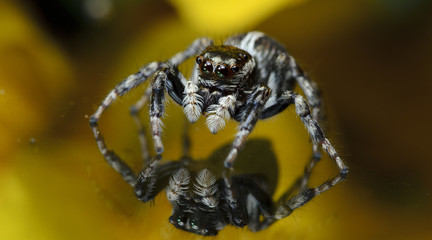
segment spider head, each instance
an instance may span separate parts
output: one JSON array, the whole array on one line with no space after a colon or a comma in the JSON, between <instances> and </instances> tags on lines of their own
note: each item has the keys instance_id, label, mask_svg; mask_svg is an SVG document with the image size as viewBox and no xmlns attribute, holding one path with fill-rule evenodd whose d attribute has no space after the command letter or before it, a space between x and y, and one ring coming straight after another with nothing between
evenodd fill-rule
<instances>
[{"instance_id":1,"label":"spider head","mask_svg":"<svg viewBox=\"0 0 432 240\"><path fill-rule=\"evenodd\" d=\"M227 224L223 215L225 214L218 207L218 200L214 201L207 200L209 199L217 198L217 189L216 180L211 172L206 169L199 172L196 178L196 182L193 184L194 190L185 194L178 194L176 198L171 198L170 201L173 207L172 215L169 219L170 223L179 229L201 235L210 236L214 236ZM184 171L180 169L172 179L174 179L178 179L178 175ZM174 184L175 180L172 181L170 188L175 191L176 188ZM183 189L186 190L187 186L183 185Z\"/></svg>"},{"instance_id":2,"label":"spider head","mask_svg":"<svg viewBox=\"0 0 432 240\"><path fill-rule=\"evenodd\" d=\"M199 82L206 87L225 87L232 88L244 86L249 77L253 72L255 65L255 59L247 52L235 47L226 45L218 46L213 46L213 45L206 48L196 59L196 63L198 64L199 76Z\"/></svg>"}]
</instances>

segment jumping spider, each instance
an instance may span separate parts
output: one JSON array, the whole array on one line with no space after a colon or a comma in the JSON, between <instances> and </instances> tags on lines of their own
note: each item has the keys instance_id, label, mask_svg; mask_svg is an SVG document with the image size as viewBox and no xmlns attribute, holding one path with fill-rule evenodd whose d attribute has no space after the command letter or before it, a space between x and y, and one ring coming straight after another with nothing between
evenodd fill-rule
<instances>
[{"instance_id":1,"label":"jumping spider","mask_svg":"<svg viewBox=\"0 0 432 240\"><path fill-rule=\"evenodd\" d=\"M263 139L250 139L244 150L239 155L239 170L241 174L230 176L229 182L218 167L219 155L231 146L227 145L217 150L205 161L200 160L195 161L189 155L187 135L184 140L184 152L179 161L168 161L161 164L161 154L151 159L145 159L145 166L137 176L124 162L118 159L121 169L113 166L134 189L136 196L143 202L153 201L160 192L165 189L167 198L172 206L172 211L169 222L177 228L191 233L208 236L214 236L227 225L232 225L236 227L247 227L253 232L265 229L278 220L289 216L294 210L303 205L316 196L332 187L335 179L325 182L316 188L308 186L309 178L316 162L313 158L306 166L303 174L277 201L273 201L272 196L275 191L278 173L277 160L271 148L270 141ZM262 166L260 162L262 158L266 159L266 167Z\"/></svg>"},{"instance_id":2,"label":"jumping spider","mask_svg":"<svg viewBox=\"0 0 432 240\"><path fill-rule=\"evenodd\" d=\"M225 121L231 118L239 122L239 128L230 150L224 162L225 167L232 170L234 162L239 151L258 120L271 117L281 112L291 104L295 104L296 112L307 129L313 144L313 151L316 156L320 155L320 145L337 164L341 176L345 176L348 172L348 168L343 162L325 135L318 121L322 117L320 109L321 101L316 84L308 78L280 43L260 32L250 32L245 34L229 37L222 46L214 45L209 38L200 38L196 40L184 51L178 53L171 58L164 62L152 62L143 66L138 72L128 77L118 84L107 96L90 119L90 123L100 150L107 161L111 161L110 155L99 130L98 122L102 114L113 102L116 98L123 95L144 82L147 78L152 78L151 85L143 98L150 96L150 117L152 137L157 154L161 154L164 150L161 138L161 118L164 113L165 91L169 94L174 101L182 106L187 119L191 122L196 122L201 115L207 116L206 125L213 134L225 127ZM191 77L188 81L178 69L179 65L189 58L198 55ZM307 101L293 90L297 83L305 94ZM141 109L144 101L140 100L134 107L135 112Z\"/></svg>"},{"instance_id":3,"label":"jumping spider","mask_svg":"<svg viewBox=\"0 0 432 240\"><path fill-rule=\"evenodd\" d=\"M206 125L213 134L225 127L225 122L231 118L239 122L239 129L224 161L224 165L228 170L227 175L231 174L235 160L241 148L258 120L271 117L281 112L291 104L295 105L296 112L306 128L312 141L314 158L317 162L321 157L320 146L336 164L339 170L339 175L329 182L328 188L335 185L347 176L348 169L327 138L318 121L322 118L321 110L321 100L316 84L310 80L280 43L260 32L251 32L229 37L223 45L214 45L209 38L200 38L196 40L186 49L164 62L152 62L143 66L138 72L128 77L118 84L106 97L90 119L90 124L100 150L108 162L117 170L123 169L124 165L120 159L113 151L109 151L99 130L98 122L103 112L120 96L124 95L150 78L152 83L143 96L132 108L133 117L145 105L146 99L150 98L149 108L151 129L151 133L157 154L162 154L164 149L161 139L161 119L164 114L165 91L175 102L182 106L187 119L193 123L203 114L206 118ZM188 81L177 67L187 59L196 56L196 63ZM300 86L307 100L293 90L297 83ZM225 179L230 190L231 179L228 175ZM228 204L228 208L235 208L235 204ZM134 180L129 178L128 183L134 184ZM127 175L125 171L119 171Z\"/></svg>"}]
</instances>

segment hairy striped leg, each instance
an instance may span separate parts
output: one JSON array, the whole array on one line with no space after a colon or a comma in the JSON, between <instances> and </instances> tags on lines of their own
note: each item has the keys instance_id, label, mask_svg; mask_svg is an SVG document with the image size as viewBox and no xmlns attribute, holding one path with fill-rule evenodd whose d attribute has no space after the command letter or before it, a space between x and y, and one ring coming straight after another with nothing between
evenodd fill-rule
<instances>
[{"instance_id":1,"label":"hairy striped leg","mask_svg":"<svg viewBox=\"0 0 432 240\"><path fill-rule=\"evenodd\" d=\"M132 186L136 183L136 177L132 170L112 151L108 150L102 135L99 129L98 122L102 114L118 97L122 96L128 92L132 89L142 84L145 80L151 76L162 67L165 63L157 62L152 62L142 67L139 72L128 77L118 84L106 97L96 111L90 118L90 125L100 151L103 155L106 160L116 171L120 173L125 180Z\"/></svg>"},{"instance_id":2,"label":"hairy striped leg","mask_svg":"<svg viewBox=\"0 0 432 240\"><path fill-rule=\"evenodd\" d=\"M244 105L246 106L244 110L242 119L239 125L239 130L236 135L229 153L224 163L225 167L232 170L234 162L237 156L239 151L243 145L256 123L259 118L259 115L262 109L269 97L271 92L271 89L264 85L261 85L256 87L249 97L247 101Z\"/></svg>"},{"instance_id":3,"label":"hairy striped leg","mask_svg":"<svg viewBox=\"0 0 432 240\"><path fill-rule=\"evenodd\" d=\"M280 219L284 218L288 216L296 209L302 206L308 202L316 196L327 190L342 180L347 175L341 174L330 180L326 181L322 184L314 188L309 186L309 180L313 170L316 164L321 158L320 153L314 154L308 163L305 167L303 175L297 179L293 185L279 198L275 205L275 211L273 215L266 216L260 221L254 221L253 231L259 231L265 229L276 221Z\"/></svg>"},{"instance_id":4,"label":"hairy striped leg","mask_svg":"<svg viewBox=\"0 0 432 240\"><path fill-rule=\"evenodd\" d=\"M316 196L326 191L341 181L346 177L346 174L342 173L335 177L314 188L310 188L306 185L302 185L302 183L307 182L310 176L310 172L305 173L305 175L299 181L300 188L297 195L295 195L287 200L283 200L282 197L278 202L277 209L274 216L275 220L284 218L288 216L296 209L302 206L312 199ZM311 170L316 162L316 160L311 160L309 167L306 168L306 172L309 168Z\"/></svg>"},{"instance_id":5,"label":"hairy striped leg","mask_svg":"<svg viewBox=\"0 0 432 240\"><path fill-rule=\"evenodd\" d=\"M213 42L207 38L201 38L196 40L184 51L177 54L167 61L167 65L166 69L159 71L151 85L152 91L150 101L150 113L151 131L155 149L158 154L162 154L164 148L161 140L162 124L161 117L163 116L164 108L164 102L165 98L164 91L167 90L168 94L179 104L184 105L185 94L187 95L188 87L194 88L194 84L190 81L187 81L185 77L180 72L177 67L179 65L189 58L201 52L201 51ZM191 94L194 95L193 91Z\"/></svg>"},{"instance_id":6,"label":"hairy striped leg","mask_svg":"<svg viewBox=\"0 0 432 240\"><path fill-rule=\"evenodd\" d=\"M308 104L302 96L292 91L286 91L281 97L275 100L275 104L267 108L270 109L277 105L283 105L287 106L294 103L296 109L296 113L300 118L303 124L306 128L312 141L313 145L313 153L318 162L321 155L319 148L320 147L325 151L336 164L338 166L340 174L345 175L348 173L348 168L339 156L334 148L329 141L325 136L324 132L318 122L312 115L311 110ZM268 109L263 109L264 113Z\"/></svg>"},{"instance_id":7,"label":"hairy striped leg","mask_svg":"<svg viewBox=\"0 0 432 240\"><path fill-rule=\"evenodd\" d=\"M161 155L157 155L151 162L144 167L138 176L136 183L133 187L135 188L135 193L138 199L144 202L150 201L151 200L157 195L159 191L155 191L156 186L157 182L158 173L157 168L159 165L161 159Z\"/></svg>"},{"instance_id":8,"label":"hairy striped leg","mask_svg":"<svg viewBox=\"0 0 432 240\"><path fill-rule=\"evenodd\" d=\"M317 190L313 188L309 188L308 183L313 170L316 164L321 158L320 154L313 154L313 155L309 162L306 166L304 170L303 176L299 177L289 190L287 190L278 200L275 207L276 211L273 218L269 223L270 224L277 220L288 216L297 208L305 204L318 194ZM296 190L297 194L293 195ZM263 226L264 228L267 226Z\"/></svg>"},{"instance_id":9,"label":"hairy striped leg","mask_svg":"<svg viewBox=\"0 0 432 240\"><path fill-rule=\"evenodd\" d=\"M165 90L165 84L167 77L166 71L169 69L163 69L157 73L152 83L150 88L152 89L150 97L150 105L149 109L150 115L150 120L152 137L154 142L154 146L156 150L157 154L161 154L163 151L163 147L161 139L162 125L161 117L163 116L164 112Z\"/></svg>"},{"instance_id":10,"label":"hairy striped leg","mask_svg":"<svg viewBox=\"0 0 432 240\"><path fill-rule=\"evenodd\" d=\"M237 227L242 227L246 225L248 221L247 219L247 215L239 209L238 197L234 191L233 191L231 174L233 170L233 164L237 156L238 152L243 145L247 137L252 130L256 123L259 117L259 113L262 108L269 97L271 91L268 87L261 85L256 88L252 93L244 106L247 106L244 112L244 116L239 126L239 131L236 136L231 147L231 149L226 159L224 164L227 169L224 172L224 180L226 187L225 192L229 210L230 214L233 218L232 220Z\"/></svg>"},{"instance_id":11,"label":"hairy striped leg","mask_svg":"<svg viewBox=\"0 0 432 240\"><path fill-rule=\"evenodd\" d=\"M309 187L308 185L311 174L317 162L320 160L321 156L313 155L311 159L305 167L303 175L297 179L291 187L285 191L275 204L274 213L266 215L263 214L261 220L258 216L249 224L249 228L253 231L259 231L265 229L276 221L280 219L284 218L288 216L297 208L303 205L309 201L317 195L315 189Z\"/></svg>"},{"instance_id":12,"label":"hairy striped leg","mask_svg":"<svg viewBox=\"0 0 432 240\"><path fill-rule=\"evenodd\" d=\"M302 96L288 90L285 95L288 101L293 101L295 105L297 114L307 129L312 140L314 145L314 149L318 149L321 144L322 149L329 155L331 159L335 161L339 169L340 173L344 174L348 173L348 167L344 163L335 150L328 139L326 138L324 133L318 122L312 117L310 109L307 103Z\"/></svg>"},{"instance_id":13,"label":"hairy striped leg","mask_svg":"<svg viewBox=\"0 0 432 240\"><path fill-rule=\"evenodd\" d=\"M297 64L293 57L289 56L287 60L287 64L289 65L291 70L293 71L292 74L295 79L301 88L306 97L311 108L311 113L313 118L319 121L324 119L323 113L321 109L322 102L321 98L321 94L316 83L309 78Z\"/></svg>"},{"instance_id":14,"label":"hairy striped leg","mask_svg":"<svg viewBox=\"0 0 432 240\"><path fill-rule=\"evenodd\" d=\"M347 177L348 168L341 159L330 142L325 136L324 133L316 120L312 117L309 106L303 97L293 92L288 91L284 96L288 102L294 102L296 108L296 112L307 129L314 145L314 155L308 166L306 167L304 176L301 182L299 183L300 187L299 194L282 203L279 207L275 215L277 219L283 218L291 214L293 210L303 205L314 197L326 191ZM307 183L311 172L316 163L320 160L321 156L318 150L320 144L322 148L336 164L339 170L339 174L333 178L314 188L308 188Z\"/></svg>"}]
</instances>

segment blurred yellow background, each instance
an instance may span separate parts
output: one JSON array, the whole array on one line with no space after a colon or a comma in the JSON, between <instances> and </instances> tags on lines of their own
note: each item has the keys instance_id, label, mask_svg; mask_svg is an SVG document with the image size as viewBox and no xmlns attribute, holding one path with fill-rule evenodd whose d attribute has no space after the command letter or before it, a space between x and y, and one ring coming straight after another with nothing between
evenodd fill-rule
<instances>
[{"instance_id":1,"label":"blurred yellow background","mask_svg":"<svg viewBox=\"0 0 432 240\"><path fill-rule=\"evenodd\" d=\"M280 0L268 2L247 0L227 1L194 1L95 0L21 1L2 0L0 7L0 239L169 239L174 238L197 239L203 238L176 229L167 222L172 209L162 193L153 204L143 204L135 198L132 190L107 164L99 152L88 124L88 118L108 92L121 80L149 61L163 60L182 50L194 39L203 35L215 38L218 43L231 34L252 30L260 30L279 40L297 60L302 67L321 88L328 117L327 134L351 169L347 180L294 212L291 216L258 233L227 227L215 238L259 239L432 239L432 178L431 124L432 56L432 6L429 0L375 0L355 1L333 0ZM258 123L251 138L263 137L269 139L279 160L279 182L276 195L281 194L301 172L311 152L308 136L291 107L278 116ZM135 127L129 115L129 106L138 99L144 88L139 87L113 105L102 117L100 123L108 145L136 169L140 167L140 152ZM205 159L212 151L233 139L237 124L232 122L220 133L211 136L202 120L192 126L192 156ZM164 159L177 159L181 154L182 109L170 100L167 107L163 140L166 148ZM336 175L335 166L327 157L317 166L313 183ZM187 75L190 71L189 62L180 68Z\"/></svg>"}]
</instances>

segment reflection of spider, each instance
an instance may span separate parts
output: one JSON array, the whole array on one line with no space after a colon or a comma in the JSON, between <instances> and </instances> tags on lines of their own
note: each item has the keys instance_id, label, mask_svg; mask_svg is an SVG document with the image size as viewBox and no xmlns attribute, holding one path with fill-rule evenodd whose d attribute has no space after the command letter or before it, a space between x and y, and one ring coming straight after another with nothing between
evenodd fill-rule
<instances>
[{"instance_id":1,"label":"reflection of spider","mask_svg":"<svg viewBox=\"0 0 432 240\"><path fill-rule=\"evenodd\" d=\"M116 165L113 166L134 189L136 195L141 201L146 202L154 200L155 196L165 188L167 197L173 207L172 214L169 218L170 223L179 229L201 235L212 236L216 234L227 225L242 227L248 226L251 231L258 231L266 228L276 221L289 215L297 208L303 205L317 195L331 188L336 181L341 181L339 176L317 187L311 189L308 185L309 178L317 159L313 159L306 167L303 175L274 203L272 198L276 185L278 175L277 162L269 141L265 140L250 140L243 151L239 154L238 161L239 165L237 169L241 174L228 177L221 172L218 161L220 154L228 149L229 144L216 151L205 161L194 161L189 155L188 136L184 136L184 152L179 161L170 161L160 164L161 159L160 155L152 159L146 159L146 165L137 176L121 159L116 159ZM266 158L266 166L262 166L259 161ZM146 153L145 143L142 142L145 151Z\"/></svg>"},{"instance_id":2,"label":"reflection of spider","mask_svg":"<svg viewBox=\"0 0 432 240\"><path fill-rule=\"evenodd\" d=\"M125 94L142 83L149 78L153 78L151 85L142 98L132 109L134 115L144 106L146 99L150 96L150 113L151 133L157 154L163 153L163 147L161 139L161 118L164 113L165 91L169 94L174 101L183 106L184 113L190 122L196 122L201 115L207 116L206 124L212 133L216 133L225 126L225 121L232 118L239 122L239 129L224 162L225 167L231 170L239 151L258 120L271 117L282 111L291 104L295 104L296 112L307 129L312 140L315 159L321 158L319 147L320 145L336 163L339 169L339 180L346 176L348 169L336 152L324 133L317 120L321 118L320 106L321 102L316 84L309 79L298 66L295 61L279 43L260 32L251 32L231 37L226 40L224 45L219 46L213 45L212 41L206 38L200 38L194 41L186 50L175 55L165 62L152 62L144 66L136 73L128 77L116 86L107 96L90 119L90 124L101 152L109 163L115 166L118 158L113 152L108 150L98 127L98 121L105 109L110 106L116 98ZM178 69L179 65L189 58L197 55L194 70L188 81ZM292 90L297 83L303 91L307 100Z\"/></svg>"}]
</instances>

